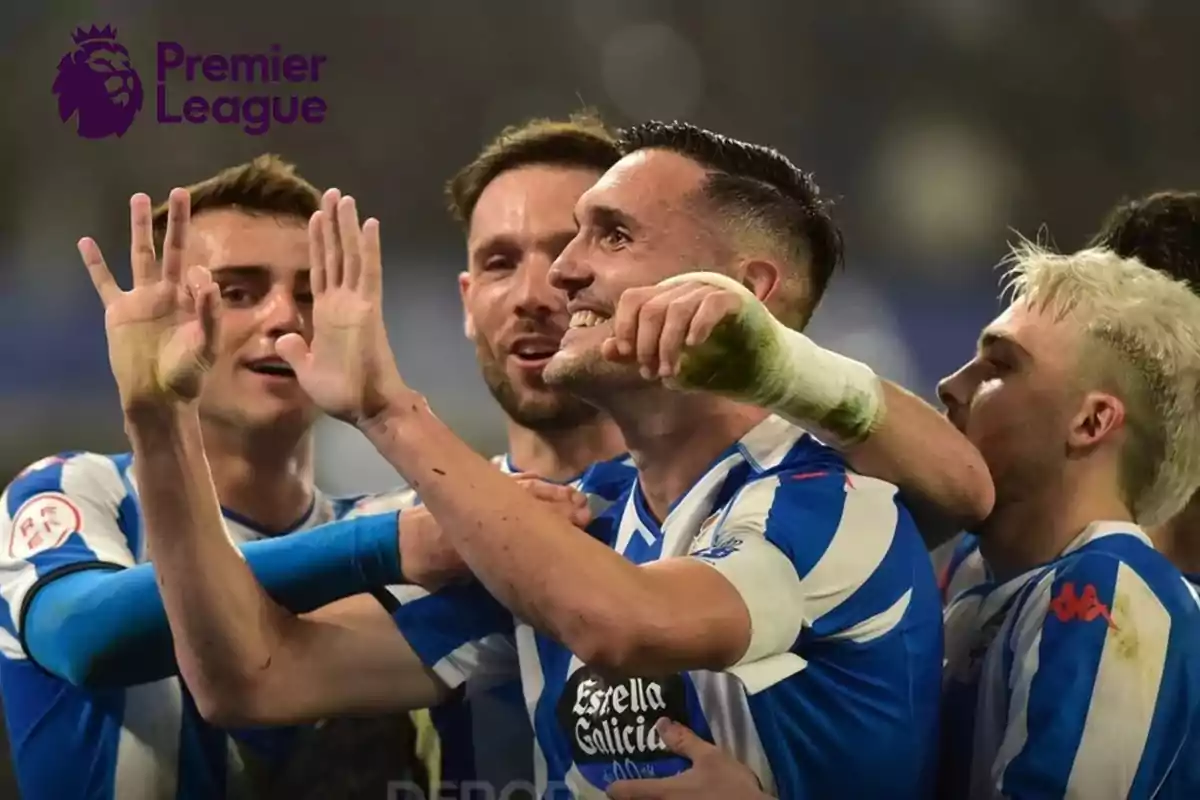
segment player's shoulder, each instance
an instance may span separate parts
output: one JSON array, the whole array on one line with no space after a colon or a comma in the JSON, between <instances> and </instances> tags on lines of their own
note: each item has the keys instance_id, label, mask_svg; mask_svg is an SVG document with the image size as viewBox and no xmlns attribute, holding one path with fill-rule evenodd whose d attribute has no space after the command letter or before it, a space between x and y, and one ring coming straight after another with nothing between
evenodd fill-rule
<instances>
[{"instance_id":1,"label":"player's shoulder","mask_svg":"<svg viewBox=\"0 0 1200 800\"><path fill-rule=\"evenodd\" d=\"M85 451L68 451L45 457L31 463L18 473L4 490L5 503L0 504L0 512L14 513L14 508L39 495L51 494L120 502L130 491L128 475L132 461L131 454L103 454Z\"/></svg>"},{"instance_id":2,"label":"player's shoulder","mask_svg":"<svg viewBox=\"0 0 1200 800\"><path fill-rule=\"evenodd\" d=\"M624 454L608 460L595 463L587 469L577 482L578 489L583 493L612 502L624 495L635 483L637 476L637 469L630 455Z\"/></svg>"},{"instance_id":3,"label":"player's shoulder","mask_svg":"<svg viewBox=\"0 0 1200 800\"><path fill-rule=\"evenodd\" d=\"M1061 619L1071 619L1093 607L1116 616L1130 616L1145 620L1157 615L1179 622L1185 620L1192 625L1200 625L1200 597L1181 571L1154 547L1144 532L1132 524L1107 524L1098 526L1099 532L1079 546L1059 557L1031 582L1023 605L1030 610L1043 609Z\"/></svg>"},{"instance_id":4,"label":"player's shoulder","mask_svg":"<svg viewBox=\"0 0 1200 800\"><path fill-rule=\"evenodd\" d=\"M771 516L781 522L790 517L801 517L810 521L821 519L835 526L845 520L863 528L877 527L890 533L896 526L900 511L897 487L889 483L850 471L841 456L813 439L797 442L794 455L769 469L752 471L741 488L730 500L730 514Z\"/></svg>"}]
</instances>

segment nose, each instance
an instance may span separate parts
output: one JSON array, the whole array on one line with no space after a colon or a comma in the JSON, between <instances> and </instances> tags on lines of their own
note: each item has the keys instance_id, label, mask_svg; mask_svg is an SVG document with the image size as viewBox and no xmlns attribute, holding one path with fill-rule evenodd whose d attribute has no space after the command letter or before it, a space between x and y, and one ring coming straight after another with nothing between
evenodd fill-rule
<instances>
[{"instance_id":1,"label":"nose","mask_svg":"<svg viewBox=\"0 0 1200 800\"><path fill-rule=\"evenodd\" d=\"M512 291L517 313L524 316L539 317L546 317L562 310L564 303L562 292L551 285L549 274L552 263L550 258L543 254L536 254L523 262L518 270L517 279Z\"/></svg>"},{"instance_id":2,"label":"nose","mask_svg":"<svg viewBox=\"0 0 1200 800\"><path fill-rule=\"evenodd\" d=\"M947 415L960 428L960 416L970 404L978 381L972 369L973 362L965 365L955 372L939 381L937 388L937 394L940 401L946 409Z\"/></svg>"},{"instance_id":3,"label":"nose","mask_svg":"<svg viewBox=\"0 0 1200 800\"><path fill-rule=\"evenodd\" d=\"M279 289L274 290L270 299L270 306L262 325L267 335L274 339L289 333L302 333L304 328L304 319L293 293L289 290Z\"/></svg>"},{"instance_id":4,"label":"nose","mask_svg":"<svg viewBox=\"0 0 1200 800\"><path fill-rule=\"evenodd\" d=\"M550 267L549 282L552 287L565 293L568 299L573 297L586 288L594 281L594 274L587 264L587 260L583 256L584 244L580 236L576 236L559 255Z\"/></svg>"}]
</instances>

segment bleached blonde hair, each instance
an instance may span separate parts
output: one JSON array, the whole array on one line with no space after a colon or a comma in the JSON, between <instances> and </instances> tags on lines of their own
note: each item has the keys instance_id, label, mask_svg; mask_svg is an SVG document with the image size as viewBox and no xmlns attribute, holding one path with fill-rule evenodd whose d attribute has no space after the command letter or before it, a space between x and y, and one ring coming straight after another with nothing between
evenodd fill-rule
<instances>
[{"instance_id":1,"label":"bleached blonde hair","mask_svg":"<svg viewBox=\"0 0 1200 800\"><path fill-rule=\"evenodd\" d=\"M1121 456L1122 489L1136 521L1147 526L1164 522L1183 508L1200 483L1200 299L1186 284L1101 247L1068 254L1058 254L1026 240L1015 245L1005 264L1007 289L1014 303L1021 300L1057 318L1077 322L1083 335L1079 377L1099 384L1122 400L1125 406L1126 439Z\"/></svg>"}]
</instances>

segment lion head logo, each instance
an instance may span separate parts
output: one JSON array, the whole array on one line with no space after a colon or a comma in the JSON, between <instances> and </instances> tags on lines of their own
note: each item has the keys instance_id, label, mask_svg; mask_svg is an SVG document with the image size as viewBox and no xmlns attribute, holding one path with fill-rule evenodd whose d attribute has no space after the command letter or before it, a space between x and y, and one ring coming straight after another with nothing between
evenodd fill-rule
<instances>
[{"instance_id":1,"label":"lion head logo","mask_svg":"<svg viewBox=\"0 0 1200 800\"><path fill-rule=\"evenodd\" d=\"M77 47L61 58L52 92L57 95L60 118L65 122L77 114L77 132L84 138L99 139L114 135L120 137L128 130L143 104L143 88L139 76L133 68L126 48L116 41L117 31L110 26L98 29L93 25L87 32L80 28L72 35Z\"/></svg>"}]
</instances>

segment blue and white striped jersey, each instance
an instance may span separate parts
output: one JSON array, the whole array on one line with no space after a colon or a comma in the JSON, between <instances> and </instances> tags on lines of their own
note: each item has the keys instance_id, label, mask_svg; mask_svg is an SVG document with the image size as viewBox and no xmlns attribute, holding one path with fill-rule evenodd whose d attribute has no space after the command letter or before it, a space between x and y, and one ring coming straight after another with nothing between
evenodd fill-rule
<instances>
[{"instance_id":1,"label":"blue and white striped jersey","mask_svg":"<svg viewBox=\"0 0 1200 800\"><path fill-rule=\"evenodd\" d=\"M1195 589L1151 544L1144 532L1130 523L1097 522L1087 528L1055 561L1000 584L984 583L959 594L946 610L947 660L944 691L940 795L949 798L1045 797L1112 798L1200 798L1200 600Z\"/></svg>"},{"instance_id":2,"label":"blue and white striped jersey","mask_svg":"<svg viewBox=\"0 0 1200 800\"><path fill-rule=\"evenodd\" d=\"M848 473L840 456L785 420L771 416L730 448L675 505L661 526L647 511L636 480L621 477L621 492L588 530L639 565L670 557L697 557L718 570L741 592L752 619L752 640L743 661L723 673L697 670L662 679L636 678L611 683L561 646L519 621L477 585L453 587L404 605L394 617L416 652L450 687L487 679L506 681L519 672L536 737L537 790L545 797L601 798L614 779L675 775L689 764L668 752L652 727L664 715L685 724L750 766L768 791L779 797L915 798L929 796L936 748L942 648L940 601L929 557L909 515L899 504L894 486ZM590 473L581 487L588 492L608 476Z\"/></svg>"},{"instance_id":3,"label":"blue and white striped jersey","mask_svg":"<svg viewBox=\"0 0 1200 800\"><path fill-rule=\"evenodd\" d=\"M82 569L123 569L148 560L136 494L136 479L129 454L110 456L84 452L63 454L38 461L21 473L0 496L0 687L21 796L30 800L77 798L124 800L211 800L248 796L247 760L284 754L291 730L248 731L233 738L203 721L178 677L127 688L92 690L75 687L31 662L23 644L21 628L24 612L35 593L57 577ZM310 511L284 534L362 513L377 513L404 501L405 494L332 499L317 492ZM226 511L227 533L238 544L273 535Z\"/></svg>"},{"instance_id":4,"label":"blue and white striped jersey","mask_svg":"<svg viewBox=\"0 0 1200 800\"><path fill-rule=\"evenodd\" d=\"M963 533L956 537L948 559L939 574L939 587L942 592L944 604L948 604L961 592L989 581L990 577L987 566L979 550L978 537L969 533Z\"/></svg>"},{"instance_id":5,"label":"blue and white striped jersey","mask_svg":"<svg viewBox=\"0 0 1200 800\"><path fill-rule=\"evenodd\" d=\"M439 778L449 791L467 784L483 784L498 789L530 785L533 780L533 733L525 707L519 676L514 672L510 681L468 680L461 696L429 710L430 719L439 740ZM631 458L623 456L595 465L586 474L565 483L582 489L585 477L590 477L589 495L594 513L599 514L623 492L636 475ZM414 586L387 587L399 604L430 596L425 590ZM506 454L491 459L505 474L522 472Z\"/></svg>"}]
</instances>

